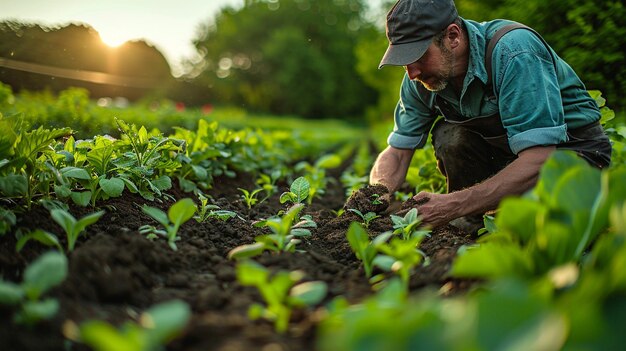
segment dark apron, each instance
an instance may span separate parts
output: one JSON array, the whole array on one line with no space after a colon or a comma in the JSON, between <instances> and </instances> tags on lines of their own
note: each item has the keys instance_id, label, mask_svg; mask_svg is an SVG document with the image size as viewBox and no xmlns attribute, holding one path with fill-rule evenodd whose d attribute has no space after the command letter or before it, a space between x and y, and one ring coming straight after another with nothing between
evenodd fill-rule
<instances>
[{"instance_id":1,"label":"dark apron","mask_svg":"<svg viewBox=\"0 0 626 351\"><path fill-rule=\"evenodd\" d=\"M514 158L516 157L511 150L508 141L508 137L505 129L502 124L501 118L499 113L465 119L444 99L438 95L435 96L436 107L447 122L453 125L459 126L477 134L489 144L494 147L499 149ZM585 126L567 131L567 141L556 145L557 149L571 150L575 151L578 155L597 168L604 168L610 166L610 161L612 148L609 139L605 133L600 123L596 121Z\"/></svg>"}]
</instances>

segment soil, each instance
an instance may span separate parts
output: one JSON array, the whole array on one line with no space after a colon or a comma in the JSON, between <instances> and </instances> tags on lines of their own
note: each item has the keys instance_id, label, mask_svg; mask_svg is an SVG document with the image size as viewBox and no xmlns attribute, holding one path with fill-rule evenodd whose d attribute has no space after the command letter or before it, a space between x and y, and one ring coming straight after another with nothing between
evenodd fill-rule
<instances>
[{"instance_id":1,"label":"soil","mask_svg":"<svg viewBox=\"0 0 626 351\"><path fill-rule=\"evenodd\" d=\"M185 300L194 313L182 335L168 345L167 350L315 350L317 315L313 309L298 310L292 316L288 331L282 335L274 332L272 323L264 320L249 321L246 311L252 302L263 302L255 288L240 286L235 277L235 263L226 258L229 251L239 245L253 243L255 236L264 233L264 229L253 227L251 222L277 214L284 206L279 203L279 194L288 189L288 184L281 184L279 193L248 210L237 188L254 189L252 177L240 175L236 178L218 178L209 194L221 209L235 211L241 217L223 221L211 218L203 223L192 220L184 224L179 231L178 251L172 251L164 239L148 240L137 229L144 224L158 225L140 210L143 203L166 210L175 200L191 196L175 188L167 193L172 198L149 202L137 195L126 192L122 197L108 200L99 205L108 211L97 223L87 228L86 235L79 238L75 250L68 254L69 264L68 279L47 294L60 302L60 312L51 320L42 322L31 328L12 324L12 310L0 306L0 338L3 350L85 350L84 345L69 342L63 335L62 326L68 321L79 323L92 319L102 319L119 326L154 304L175 298ZM303 270L306 274L305 280L321 280L328 284L328 294L322 305L341 295L355 304L373 293L362 267L351 250L345 236L350 223L360 219L348 210L338 217L332 212L341 209L347 200L338 180L332 183L323 198L315 200L303 210L303 214L311 214L318 226L298 247L301 252L276 254L266 252L254 260L273 270ZM459 247L473 242L474 238L449 225L433 231L431 236L423 240L420 247L429 257L431 264L417 268L410 280L410 291L415 293L426 287L440 289L443 295L463 293L473 282L449 278L447 273ZM24 268L48 248L30 241L20 253L15 252L15 236L8 234L0 239L0 275L4 280L21 281ZM62 233L62 229L51 219L46 208L35 207L29 212L19 215L17 227L40 228L53 233ZM389 216L382 216L369 224L368 232L372 237L393 228ZM71 211L77 218L94 210L90 208L71 207Z\"/></svg>"}]
</instances>

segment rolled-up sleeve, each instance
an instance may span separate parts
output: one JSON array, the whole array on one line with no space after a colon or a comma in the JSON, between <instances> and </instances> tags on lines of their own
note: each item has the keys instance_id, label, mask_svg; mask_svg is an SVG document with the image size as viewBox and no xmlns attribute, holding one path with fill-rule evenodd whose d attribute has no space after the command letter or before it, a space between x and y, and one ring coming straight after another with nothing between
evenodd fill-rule
<instances>
[{"instance_id":1,"label":"rolled-up sleeve","mask_svg":"<svg viewBox=\"0 0 626 351\"><path fill-rule=\"evenodd\" d=\"M427 97L431 101L427 103L419 95L416 86L417 83L411 81L405 73L400 92L400 98L396 106L394 113L394 128L387 139L388 144L393 147L403 149L415 149L423 147L427 140L429 131L436 116L432 111L432 107L428 106L432 104L432 97Z\"/></svg>"}]
</instances>

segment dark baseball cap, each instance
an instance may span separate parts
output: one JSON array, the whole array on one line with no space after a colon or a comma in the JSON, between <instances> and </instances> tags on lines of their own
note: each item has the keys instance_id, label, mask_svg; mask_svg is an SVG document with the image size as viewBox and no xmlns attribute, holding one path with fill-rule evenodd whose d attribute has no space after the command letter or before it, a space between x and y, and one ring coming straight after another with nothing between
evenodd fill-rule
<instances>
[{"instance_id":1,"label":"dark baseball cap","mask_svg":"<svg viewBox=\"0 0 626 351\"><path fill-rule=\"evenodd\" d=\"M453 0L398 0L387 15L386 30L389 46L380 63L379 68L388 65L404 66L416 61L425 53L435 35L442 31L458 17L457 11Z\"/></svg>"}]
</instances>

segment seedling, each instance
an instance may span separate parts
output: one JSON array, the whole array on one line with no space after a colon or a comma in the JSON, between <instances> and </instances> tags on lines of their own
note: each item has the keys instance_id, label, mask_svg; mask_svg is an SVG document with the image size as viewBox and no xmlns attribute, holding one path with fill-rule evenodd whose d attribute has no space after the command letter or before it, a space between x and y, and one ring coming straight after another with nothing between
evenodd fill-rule
<instances>
[{"instance_id":1,"label":"seedling","mask_svg":"<svg viewBox=\"0 0 626 351\"><path fill-rule=\"evenodd\" d=\"M283 204L287 202L290 202L294 204L302 203L309 195L310 188L310 184L308 180L304 177L299 177L293 181L290 187L290 192L284 192L280 197L280 203Z\"/></svg>"},{"instance_id":2,"label":"seedling","mask_svg":"<svg viewBox=\"0 0 626 351\"><path fill-rule=\"evenodd\" d=\"M212 204L208 204L208 199L204 196L200 195L199 198L201 204L197 213L194 217L197 221L201 223L205 221L210 218L216 218L222 221L226 221L231 218L238 216L235 212L227 210L222 210L216 205Z\"/></svg>"},{"instance_id":3,"label":"seedling","mask_svg":"<svg viewBox=\"0 0 626 351\"><path fill-rule=\"evenodd\" d=\"M352 222L346 235L349 243L355 255L363 263L365 274L369 279L371 276L373 267L373 263L377 253L377 246L386 241L392 233L388 232L382 234L378 236L371 242L367 233L361 225L356 222Z\"/></svg>"},{"instance_id":4,"label":"seedling","mask_svg":"<svg viewBox=\"0 0 626 351\"><path fill-rule=\"evenodd\" d=\"M417 247L423 237L418 236L414 236L406 240L401 239L397 237L393 237L389 243L385 242L390 236L383 232L384 237L380 240L376 240L376 249L383 254L374 258L373 264L384 270L397 273L400 277L405 287L408 289L410 275L414 268L421 263L423 259L426 255L420 250Z\"/></svg>"},{"instance_id":5,"label":"seedling","mask_svg":"<svg viewBox=\"0 0 626 351\"><path fill-rule=\"evenodd\" d=\"M0 303L4 305L17 306L18 310L13 317L14 323L32 325L41 320L52 318L57 312L59 308L59 304L57 300L52 298L41 300L42 295L65 280L67 273L67 259L63 254L56 252L48 252L39 257L28 266L24 272L22 284L17 284L0 279Z\"/></svg>"},{"instance_id":6,"label":"seedling","mask_svg":"<svg viewBox=\"0 0 626 351\"><path fill-rule=\"evenodd\" d=\"M327 169L339 167L342 161L338 155L334 154L329 154L321 157L312 165L305 161L300 162L294 166L295 171L301 171L305 173L310 183L307 201L310 205L314 197L324 195L328 181L326 174Z\"/></svg>"},{"instance_id":7,"label":"seedling","mask_svg":"<svg viewBox=\"0 0 626 351\"><path fill-rule=\"evenodd\" d=\"M119 329L105 321L95 320L82 323L79 328L72 321L64 323L63 330L66 337L71 340L83 343L98 351L136 350L141 351L160 350L165 345L177 337L186 325L191 315L191 310L185 302L178 300L172 300L154 306L140 315L138 322L126 321Z\"/></svg>"},{"instance_id":8,"label":"seedling","mask_svg":"<svg viewBox=\"0 0 626 351\"><path fill-rule=\"evenodd\" d=\"M238 190L242 192L242 198L249 210L253 206L259 202L259 200L257 197L260 192L264 190L261 188L256 189L252 191L251 192L247 190L242 188L238 188Z\"/></svg>"},{"instance_id":9,"label":"seedling","mask_svg":"<svg viewBox=\"0 0 626 351\"><path fill-rule=\"evenodd\" d=\"M372 194L371 197L371 203L374 205L379 205L383 203L380 201L380 197L382 197L378 194Z\"/></svg>"},{"instance_id":10,"label":"seedling","mask_svg":"<svg viewBox=\"0 0 626 351\"><path fill-rule=\"evenodd\" d=\"M64 209L57 208L50 211L51 216L65 231L67 238L67 248L68 252L74 251L75 244L78 238L84 231L86 227L98 221L101 216L106 212L104 211L98 211L87 215L78 220L74 216Z\"/></svg>"},{"instance_id":11,"label":"seedling","mask_svg":"<svg viewBox=\"0 0 626 351\"><path fill-rule=\"evenodd\" d=\"M177 250L176 241L180 239L177 235L179 227L193 217L196 211L196 204L189 198L185 198L178 201L170 207L167 214L159 209L157 208L144 205L142 208L143 212L147 214L165 227L165 230L160 230L148 225L145 225L139 228L140 233L147 234L148 238L153 239L160 235L166 237L168 240L168 244L173 250Z\"/></svg>"},{"instance_id":12,"label":"seedling","mask_svg":"<svg viewBox=\"0 0 626 351\"><path fill-rule=\"evenodd\" d=\"M256 243L239 246L230 251L228 255L229 259L239 259L252 257L258 255L266 250L278 252L294 252L297 244L302 241L298 238L310 236L312 232L307 228L314 228L317 226L310 216L302 216L296 224L293 223L305 205L302 204L296 204L289 209L282 217L273 217L263 221L257 222L254 226L263 227L269 227L273 234L257 236L255 239Z\"/></svg>"},{"instance_id":13,"label":"seedling","mask_svg":"<svg viewBox=\"0 0 626 351\"><path fill-rule=\"evenodd\" d=\"M277 180L281 177L281 170L273 170L270 175L264 174L260 174L259 178L256 182L266 193L265 197L259 201L263 202L264 201L276 193L278 189L276 185Z\"/></svg>"},{"instance_id":14,"label":"seedling","mask_svg":"<svg viewBox=\"0 0 626 351\"><path fill-rule=\"evenodd\" d=\"M364 214L360 211L357 209L348 209L348 211L350 211L356 214L363 220L362 224L367 228L369 228L369 225L371 221L377 218L380 218L380 215L378 215L374 212L368 212Z\"/></svg>"},{"instance_id":15,"label":"seedling","mask_svg":"<svg viewBox=\"0 0 626 351\"><path fill-rule=\"evenodd\" d=\"M294 271L290 272L280 271L273 275L263 266L252 261L243 261L237 265L236 272L239 283L244 286L254 286L258 288L267 306L256 303L250 306L248 312L249 318L253 320L261 318L274 322L275 331L283 333L287 330L289 321L293 308L298 307L312 306L318 303L326 296L327 290L326 283L319 281L306 282L296 285L295 284L304 278L304 273L300 271Z\"/></svg>"},{"instance_id":16,"label":"seedling","mask_svg":"<svg viewBox=\"0 0 626 351\"><path fill-rule=\"evenodd\" d=\"M400 234L404 240L408 240L416 236L421 238L421 237L430 235L430 230L420 230L419 228L421 221L418 217L417 209L412 207L403 217L395 215L390 216L393 223L394 234Z\"/></svg>"}]
</instances>

